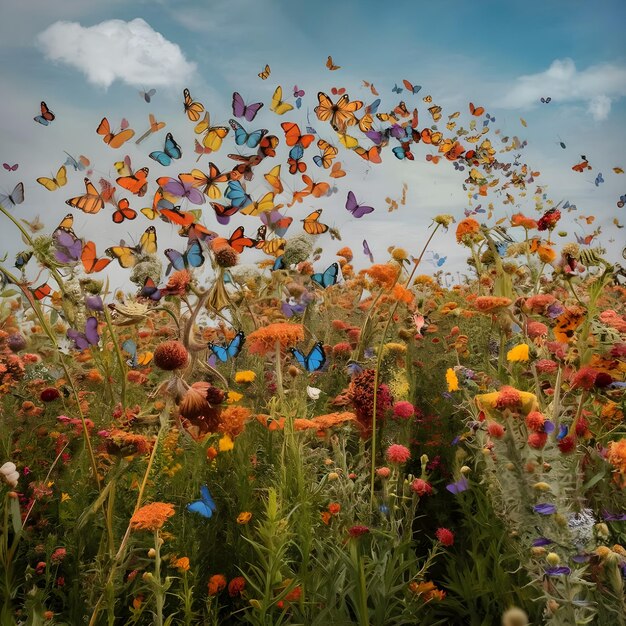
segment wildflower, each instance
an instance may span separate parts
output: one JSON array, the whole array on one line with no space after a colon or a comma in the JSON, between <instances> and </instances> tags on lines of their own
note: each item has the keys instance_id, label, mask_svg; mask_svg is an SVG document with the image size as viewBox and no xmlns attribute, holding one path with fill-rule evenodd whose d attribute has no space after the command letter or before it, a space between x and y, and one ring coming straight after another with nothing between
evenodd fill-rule
<instances>
[{"instance_id":1,"label":"wildflower","mask_svg":"<svg viewBox=\"0 0 626 626\"><path fill-rule=\"evenodd\" d=\"M321 389L309 386L307 386L307 394L310 399L314 400L318 400L320 396L321 392Z\"/></svg>"},{"instance_id":2,"label":"wildflower","mask_svg":"<svg viewBox=\"0 0 626 626\"><path fill-rule=\"evenodd\" d=\"M170 295L179 296L185 294L188 286L191 281L192 275L186 268L175 272L171 275L166 286L160 290L162 296L166 296Z\"/></svg>"},{"instance_id":3,"label":"wildflower","mask_svg":"<svg viewBox=\"0 0 626 626\"><path fill-rule=\"evenodd\" d=\"M544 425L546 418L543 414L538 411L531 411L526 417L526 424L529 430L537 432L543 432Z\"/></svg>"},{"instance_id":4,"label":"wildflower","mask_svg":"<svg viewBox=\"0 0 626 626\"><path fill-rule=\"evenodd\" d=\"M453 545L454 541L454 533L446 528L441 527L437 529L435 534L438 541L444 546L448 547Z\"/></svg>"},{"instance_id":5,"label":"wildflower","mask_svg":"<svg viewBox=\"0 0 626 626\"><path fill-rule=\"evenodd\" d=\"M406 250L402 248L398 247L394 248L391 255L394 260L400 263L404 261L408 260L408 254Z\"/></svg>"},{"instance_id":6,"label":"wildflower","mask_svg":"<svg viewBox=\"0 0 626 626\"><path fill-rule=\"evenodd\" d=\"M214 596L220 593L226 587L227 583L225 576L219 574L215 574L209 579L208 586L208 595Z\"/></svg>"},{"instance_id":7,"label":"wildflower","mask_svg":"<svg viewBox=\"0 0 626 626\"><path fill-rule=\"evenodd\" d=\"M521 212L515 214L511 216L511 226L514 227L520 226L527 230L531 230L537 228L537 221L531 218L524 216Z\"/></svg>"},{"instance_id":8,"label":"wildflower","mask_svg":"<svg viewBox=\"0 0 626 626\"><path fill-rule=\"evenodd\" d=\"M331 516L330 512L326 511L322 511L320 514L322 521L325 525L329 525L331 518Z\"/></svg>"},{"instance_id":9,"label":"wildflower","mask_svg":"<svg viewBox=\"0 0 626 626\"><path fill-rule=\"evenodd\" d=\"M330 503L328 506L328 510L330 514L334 516L339 514L339 513L341 509L341 505L338 503Z\"/></svg>"},{"instance_id":10,"label":"wildflower","mask_svg":"<svg viewBox=\"0 0 626 626\"><path fill-rule=\"evenodd\" d=\"M236 383L251 383L255 381L256 375L254 371L248 370L243 371L239 371L235 373L234 379Z\"/></svg>"},{"instance_id":11,"label":"wildflower","mask_svg":"<svg viewBox=\"0 0 626 626\"><path fill-rule=\"evenodd\" d=\"M534 511L543 515L550 515L556 512L557 508L556 505L547 503L541 503L534 506L533 509Z\"/></svg>"},{"instance_id":12,"label":"wildflower","mask_svg":"<svg viewBox=\"0 0 626 626\"><path fill-rule=\"evenodd\" d=\"M456 231L456 238L457 242L466 245L474 239L480 232L480 224L475 220L471 218L465 218L458 223Z\"/></svg>"},{"instance_id":13,"label":"wildflower","mask_svg":"<svg viewBox=\"0 0 626 626\"><path fill-rule=\"evenodd\" d=\"M618 441L611 441L608 446L607 460L614 467L616 471L623 475L626 474L626 438L623 438Z\"/></svg>"},{"instance_id":14,"label":"wildflower","mask_svg":"<svg viewBox=\"0 0 626 626\"><path fill-rule=\"evenodd\" d=\"M502 616L502 626L528 626L529 621L526 612L521 609L517 607L511 607L505 611L505 612Z\"/></svg>"},{"instance_id":15,"label":"wildflower","mask_svg":"<svg viewBox=\"0 0 626 626\"><path fill-rule=\"evenodd\" d=\"M455 221L453 216L448 214L440 214L435 216L433 220L436 223L442 225L446 229Z\"/></svg>"},{"instance_id":16,"label":"wildflower","mask_svg":"<svg viewBox=\"0 0 626 626\"><path fill-rule=\"evenodd\" d=\"M493 421L489 421L487 425L487 431L492 438L499 439L504 436L505 430L503 426L497 422Z\"/></svg>"},{"instance_id":17,"label":"wildflower","mask_svg":"<svg viewBox=\"0 0 626 626\"><path fill-rule=\"evenodd\" d=\"M352 378L348 391L350 397L355 410L357 420L361 428L361 436L365 438L371 436L371 429L374 405L374 381L376 377L374 369L367 369ZM376 406L377 420L383 420L385 416L385 412L391 405L392 399L387 385L383 384L379 384L376 401Z\"/></svg>"},{"instance_id":18,"label":"wildflower","mask_svg":"<svg viewBox=\"0 0 626 626\"><path fill-rule=\"evenodd\" d=\"M178 341L172 340L161 343L157 346L154 352L154 364L161 369L167 371L171 371L185 367L188 361L188 352L184 345Z\"/></svg>"},{"instance_id":19,"label":"wildflower","mask_svg":"<svg viewBox=\"0 0 626 626\"><path fill-rule=\"evenodd\" d=\"M536 449L542 449L545 445L547 441L547 434L544 432L534 432L530 433L527 439L527 442L530 447Z\"/></svg>"},{"instance_id":20,"label":"wildflower","mask_svg":"<svg viewBox=\"0 0 626 626\"><path fill-rule=\"evenodd\" d=\"M211 432L216 432L218 427L219 421L220 408L215 406L207 400L207 395L210 387L209 383L200 381L192 384L185 393L179 406L180 415L187 423L197 429L198 434L202 435Z\"/></svg>"},{"instance_id":21,"label":"wildflower","mask_svg":"<svg viewBox=\"0 0 626 626\"><path fill-rule=\"evenodd\" d=\"M179 570L181 573L184 572L189 571L190 567L190 561L188 557L180 557L182 558L177 558L172 561L172 566Z\"/></svg>"},{"instance_id":22,"label":"wildflower","mask_svg":"<svg viewBox=\"0 0 626 626\"><path fill-rule=\"evenodd\" d=\"M356 421L356 416L353 412L344 411L346 412L325 414L317 416L312 419L306 419L298 418L294 420L294 426L295 430L301 430L314 429L321 433L337 425Z\"/></svg>"},{"instance_id":23,"label":"wildflower","mask_svg":"<svg viewBox=\"0 0 626 626\"><path fill-rule=\"evenodd\" d=\"M391 472L390 468L386 467L381 467L376 469L376 475L381 478L386 479L387 477L388 479L391 474Z\"/></svg>"},{"instance_id":24,"label":"wildflower","mask_svg":"<svg viewBox=\"0 0 626 626\"><path fill-rule=\"evenodd\" d=\"M426 481L420 478L415 478L412 482L410 486L412 491L416 493L420 497L426 496L432 494L433 490L432 486Z\"/></svg>"},{"instance_id":25,"label":"wildflower","mask_svg":"<svg viewBox=\"0 0 626 626\"><path fill-rule=\"evenodd\" d=\"M5 462L0 468L0 476L10 487L14 488L17 486L19 478L19 474L17 471L16 465L12 462Z\"/></svg>"},{"instance_id":26,"label":"wildflower","mask_svg":"<svg viewBox=\"0 0 626 626\"><path fill-rule=\"evenodd\" d=\"M243 395L235 391L230 390L227 394L226 399L227 403L230 404L238 402L243 398Z\"/></svg>"},{"instance_id":27,"label":"wildflower","mask_svg":"<svg viewBox=\"0 0 626 626\"><path fill-rule=\"evenodd\" d=\"M248 524L252 517L252 513L248 511L245 511L240 513L237 517L236 522L237 520L237 524L244 525Z\"/></svg>"},{"instance_id":28,"label":"wildflower","mask_svg":"<svg viewBox=\"0 0 626 626\"><path fill-rule=\"evenodd\" d=\"M339 474L336 472L330 472L328 475L328 480L330 481L334 481L339 479Z\"/></svg>"},{"instance_id":29,"label":"wildflower","mask_svg":"<svg viewBox=\"0 0 626 626\"><path fill-rule=\"evenodd\" d=\"M455 371L453 368L448 368L446 371L446 380L448 388L448 392L453 392L459 390L459 381Z\"/></svg>"},{"instance_id":30,"label":"wildflower","mask_svg":"<svg viewBox=\"0 0 626 626\"><path fill-rule=\"evenodd\" d=\"M580 388L586 390L590 390L594 385L599 372L595 369L588 366L582 366L579 370L571 379L570 384L572 390Z\"/></svg>"},{"instance_id":31,"label":"wildflower","mask_svg":"<svg viewBox=\"0 0 626 626\"><path fill-rule=\"evenodd\" d=\"M539 231L552 230L556 227L556 225L561 218L561 214L559 210L555 208L552 208L545 212L543 216L539 219L537 223L537 227Z\"/></svg>"},{"instance_id":32,"label":"wildflower","mask_svg":"<svg viewBox=\"0 0 626 626\"><path fill-rule=\"evenodd\" d=\"M251 415L251 411L245 407L237 406L229 406L220 412L219 423L218 431L228 435L233 439L243 432L246 423Z\"/></svg>"},{"instance_id":33,"label":"wildflower","mask_svg":"<svg viewBox=\"0 0 626 626\"><path fill-rule=\"evenodd\" d=\"M516 346L507 352L507 360L510 362L524 362L529 360L529 345L523 343Z\"/></svg>"},{"instance_id":34,"label":"wildflower","mask_svg":"<svg viewBox=\"0 0 626 626\"><path fill-rule=\"evenodd\" d=\"M408 588L413 594L420 597L426 604L432 600L442 601L445 597L445 592L436 588L436 586L430 581L425 581L418 583L414 581L409 584Z\"/></svg>"},{"instance_id":35,"label":"wildflower","mask_svg":"<svg viewBox=\"0 0 626 626\"><path fill-rule=\"evenodd\" d=\"M308 259L313 251L315 238L307 234L303 233L291 238L286 241L283 257L285 266L288 267L292 265L296 265Z\"/></svg>"},{"instance_id":36,"label":"wildflower","mask_svg":"<svg viewBox=\"0 0 626 626\"><path fill-rule=\"evenodd\" d=\"M393 409L394 416L398 418L405 419L412 418L415 414L415 408L410 402L406 401L399 401L394 404Z\"/></svg>"},{"instance_id":37,"label":"wildflower","mask_svg":"<svg viewBox=\"0 0 626 626\"><path fill-rule=\"evenodd\" d=\"M398 464L403 464L410 460L411 456L410 450L406 447L402 445L398 444L394 444L387 448L386 453L386 457L391 463Z\"/></svg>"},{"instance_id":38,"label":"wildflower","mask_svg":"<svg viewBox=\"0 0 626 626\"><path fill-rule=\"evenodd\" d=\"M348 529L349 536L353 538L357 538L369 532L369 528L367 526L359 525L354 525Z\"/></svg>"},{"instance_id":39,"label":"wildflower","mask_svg":"<svg viewBox=\"0 0 626 626\"><path fill-rule=\"evenodd\" d=\"M22 350L26 347L27 343L25 338L20 332L11 334L7 338L7 344L10 350L16 353Z\"/></svg>"},{"instance_id":40,"label":"wildflower","mask_svg":"<svg viewBox=\"0 0 626 626\"><path fill-rule=\"evenodd\" d=\"M154 531L160 529L164 524L168 518L174 515L175 509L172 504L159 502L156 502L143 506L134 513L130 521L131 528L134 530L149 530Z\"/></svg>"},{"instance_id":41,"label":"wildflower","mask_svg":"<svg viewBox=\"0 0 626 626\"><path fill-rule=\"evenodd\" d=\"M263 356L275 351L277 342L281 349L285 350L290 347L294 347L297 343L304 340L304 329L302 325L298 324L283 322L277 322L261 328L249 334L248 337L249 353Z\"/></svg>"},{"instance_id":42,"label":"wildflower","mask_svg":"<svg viewBox=\"0 0 626 626\"><path fill-rule=\"evenodd\" d=\"M225 434L218 442L220 452L225 452L230 451L234 449L234 443L228 434Z\"/></svg>"},{"instance_id":43,"label":"wildflower","mask_svg":"<svg viewBox=\"0 0 626 626\"><path fill-rule=\"evenodd\" d=\"M337 256L342 257L348 262L352 261L353 257L353 253L351 249L348 247L342 247L336 254Z\"/></svg>"},{"instance_id":44,"label":"wildflower","mask_svg":"<svg viewBox=\"0 0 626 626\"><path fill-rule=\"evenodd\" d=\"M239 576L232 579L228 585L228 592L231 597L241 596L245 589L246 583L245 577Z\"/></svg>"},{"instance_id":45,"label":"wildflower","mask_svg":"<svg viewBox=\"0 0 626 626\"><path fill-rule=\"evenodd\" d=\"M239 260L239 255L236 251L230 244L228 240L222 237L217 237L212 240L210 246L215 258L217 265L223 268L228 268L236 266Z\"/></svg>"},{"instance_id":46,"label":"wildflower","mask_svg":"<svg viewBox=\"0 0 626 626\"><path fill-rule=\"evenodd\" d=\"M51 402L59 398L61 394L57 388L53 387L48 387L41 391L40 396L40 400L43 402Z\"/></svg>"},{"instance_id":47,"label":"wildflower","mask_svg":"<svg viewBox=\"0 0 626 626\"><path fill-rule=\"evenodd\" d=\"M576 447L576 437L573 435L567 435L561 439L558 443L558 447L561 452L565 454L574 451Z\"/></svg>"},{"instance_id":48,"label":"wildflower","mask_svg":"<svg viewBox=\"0 0 626 626\"><path fill-rule=\"evenodd\" d=\"M364 271L378 286L387 289L392 289L393 285L395 284L399 274L399 269L396 265L388 264L374 264Z\"/></svg>"},{"instance_id":49,"label":"wildflower","mask_svg":"<svg viewBox=\"0 0 626 626\"><path fill-rule=\"evenodd\" d=\"M478 296L474 301L475 308L484 313L497 311L509 307L513 303L511 299L505 297L489 296Z\"/></svg>"}]
</instances>

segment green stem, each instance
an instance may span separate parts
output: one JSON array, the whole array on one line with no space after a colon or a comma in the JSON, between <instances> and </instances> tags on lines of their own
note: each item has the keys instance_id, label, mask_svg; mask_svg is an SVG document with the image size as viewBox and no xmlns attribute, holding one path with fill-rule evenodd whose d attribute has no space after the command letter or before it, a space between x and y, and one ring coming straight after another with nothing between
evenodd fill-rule
<instances>
[{"instance_id":1,"label":"green stem","mask_svg":"<svg viewBox=\"0 0 626 626\"><path fill-rule=\"evenodd\" d=\"M155 553L155 575L154 573L155 581L155 605L154 626L163 626L163 616L164 596L161 584L161 567L160 546L159 529L154 529Z\"/></svg>"}]
</instances>

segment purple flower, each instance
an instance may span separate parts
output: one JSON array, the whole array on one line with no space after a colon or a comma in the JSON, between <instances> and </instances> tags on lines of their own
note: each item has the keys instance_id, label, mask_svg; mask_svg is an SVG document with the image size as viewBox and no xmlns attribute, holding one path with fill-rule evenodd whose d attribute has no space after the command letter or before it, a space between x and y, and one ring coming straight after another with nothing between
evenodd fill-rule
<instances>
[{"instance_id":1,"label":"purple flower","mask_svg":"<svg viewBox=\"0 0 626 626\"><path fill-rule=\"evenodd\" d=\"M615 514L611 513L607 510L603 510L602 515L605 521L626 521L626 513L622 514Z\"/></svg>"},{"instance_id":2,"label":"purple flower","mask_svg":"<svg viewBox=\"0 0 626 626\"><path fill-rule=\"evenodd\" d=\"M550 434L555 431L555 427L554 423L549 420L546 420L543 425L543 431L548 434Z\"/></svg>"},{"instance_id":3,"label":"purple flower","mask_svg":"<svg viewBox=\"0 0 626 626\"><path fill-rule=\"evenodd\" d=\"M584 563L589 561L590 559L590 555L584 554L579 554L571 557L571 560L577 563Z\"/></svg>"},{"instance_id":4,"label":"purple flower","mask_svg":"<svg viewBox=\"0 0 626 626\"><path fill-rule=\"evenodd\" d=\"M540 537L536 539L535 539L532 544L533 547L539 547L549 545L553 543L553 541L545 537Z\"/></svg>"},{"instance_id":5,"label":"purple flower","mask_svg":"<svg viewBox=\"0 0 626 626\"><path fill-rule=\"evenodd\" d=\"M459 480L446 486L446 489L453 494L458 494L468 489L469 487L469 482L466 477L461 477Z\"/></svg>"},{"instance_id":6,"label":"purple flower","mask_svg":"<svg viewBox=\"0 0 626 626\"><path fill-rule=\"evenodd\" d=\"M554 576L567 575L571 574L571 569L566 566L555 567L549 568L545 570L545 574L549 576Z\"/></svg>"},{"instance_id":7,"label":"purple flower","mask_svg":"<svg viewBox=\"0 0 626 626\"><path fill-rule=\"evenodd\" d=\"M533 509L536 513L539 513L543 515L549 515L555 513L557 509L556 505L547 503L541 503L534 506Z\"/></svg>"},{"instance_id":8,"label":"purple flower","mask_svg":"<svg viewBox=\"0 0 626 626\"><path fill-rule=\"evenodd\" d=\"M85 299L85 303L87 308L93 311L98 311L103 312L103 303L101 297L97 295L87 296Z\"/></svg>"}]
</instances>

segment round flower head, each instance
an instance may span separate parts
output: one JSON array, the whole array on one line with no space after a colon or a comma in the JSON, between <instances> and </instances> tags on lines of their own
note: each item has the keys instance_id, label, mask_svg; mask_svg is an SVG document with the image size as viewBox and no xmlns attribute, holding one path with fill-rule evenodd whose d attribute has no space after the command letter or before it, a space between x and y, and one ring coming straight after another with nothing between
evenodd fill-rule
<instances>
[{"instance_id":1,"label":"round flower head","mask_svg":"<svg viewBox=\"0 0 626 626\"><path fill-rule=\"evenodd\" d=\"M410 450L406 447L402 445L398 444L393 444L387 449L386 454L386 458L392 463L399 464L403 464L410 460L411 456Z\"/></svg>"},{"instance_id":2,"label":"round flower head","mask_svg":"<svg viewBox=\"0 0 626 626\"><path fill-rule=\"evenodd\" d=\"M188 352L184 345L178 341L172 340L161 343L157 346L154 353L154 364L161 369L167 371L171 371L185 367L188 361Z\"/></svg>"},{"instance_id":3,"label":"round flower head","mask_svg":"<svg viewBox=\"0 0 626 626\"><path fill-rule=\"evenodd\" d=\"M130 521L131 528L134 530L146 530L155 531L162 527L169 517L173 516L175 512L174 506L168 503L156 502L144 506L137 510L133 515Z\"/></svg>"},{"instance_id":4,"label":"round flower head","mask_svg":"<svg viewBox=\"0 0 626 626\"><path fill-rule=\"evenodd\" d=\"M452 546L454 542L454 533L448 529L444 528L438 528L436 532L436 537L439 542L443 545L447 547Z\"/></svg>"}]
</instances>

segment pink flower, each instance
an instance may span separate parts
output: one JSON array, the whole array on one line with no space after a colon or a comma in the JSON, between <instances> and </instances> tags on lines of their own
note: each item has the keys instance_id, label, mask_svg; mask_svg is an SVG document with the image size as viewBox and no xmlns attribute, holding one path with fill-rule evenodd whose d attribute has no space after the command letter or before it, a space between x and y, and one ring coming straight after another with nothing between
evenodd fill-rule
<instances>
[{"instance_id":1,"label":"pink flower","mask_svg":"<svg viewBox=\"0 0 626 626\"><path fill-rule=\"evenodd\" d=\"M395 417L403 419L407 419L415 415L415 408L410 402L406 401L399 401L394 404L393 408L393 412Z\"/></svg>"},{"instance_id":2,"label":"pink flower","mask_svg":"<svg viewBox=\"0 0 626 626\"><path fill-rule=\"evenodd\" d=\"M433 490L431 485L426 481L422 479L416 478L411 484L411 489L421 497L428 495L431 495Z\"/></svg>"},{"instance_id":3,"label":"pink flower","mask_svg":"<svg viewBox=\"0 0 626 626\"><path fill-rule=\"evenodd\" d=\"M527 325L527 333L530 339L535 339L535 338L547 335L548 329L546 325L540 322L536 321L530 321Z\"/></svg>"},{"instance_id":4,"label":"pink flower","mask_svg":"<svg viewBox=\"0 0 626 626\"><path fill-rule=\"evenodd\" d=\"M393 444L387 449L386 453L386 457L389 462L397 464L403 464L410 460L411 456L410 450L406 447L402 445L398 444Z\"/></svg>"},{"instance_id":5,"label":"pink flower","mask_svg":"<svg viewBox=\"0 0 626 626\"><path fill-rule=\"evenodd\" d=\"M361 536L369 532L369 528L365 526L361 525L354 525L348 529L348 534L352 537L356 538Z\"/></svg>"},{"instance_id":6,"label":"pink flower","mask_svg":"<svg viewBox=\"0 0 626 626\"><path fill-rule=\"evenodd\" d=\"M436 532L436 537L439 542L444 546L448 547L454 545L454 533L448 529L444 528L438 528Z\"/></svg>"},{"instance_id":7,"label":"pink flower","mask_svg":"<svg viewBox=\"0 0 626 626\"><path fill-rule=\"evenodd\" d=\"M538 373L543 373L547 374L555 372L558 368L558 364L550 359L541 359L535 362L535 367Z\"/></svg>"},{"instance_id":8,"label":"pink flower","mask_svg":"<svg viewBox=\"0 0 626 626\"><path fill-rule=\"evenodd\" d=\"M580 388L587 390L590 390L594 386L598 371L591 367L587 366L583 366L572 378L570 382L572 390Z\"/></svg>"},{"instance_id":9,"label":"pink flower","mask_svg":"<svg viewBox=\"0 0 626 626\"><path fill-rule=\"evenodd\" d=\"M391 472L390 468L386 467L381 467L376 469L376 474L378 477L386 479L390 476Z\"/></svg>"},{"instance_id":10,"label":"pink flower","mask_svg":"<svg viewBox=\"0 0 626 626\"><path fill-rule=\"evenodd\" d=\"M487 431L492 438L499 439L504 436L505 431L504 427L500 424L494 421L490 421L487 425Z\"/></svg>"}]
</instances>

